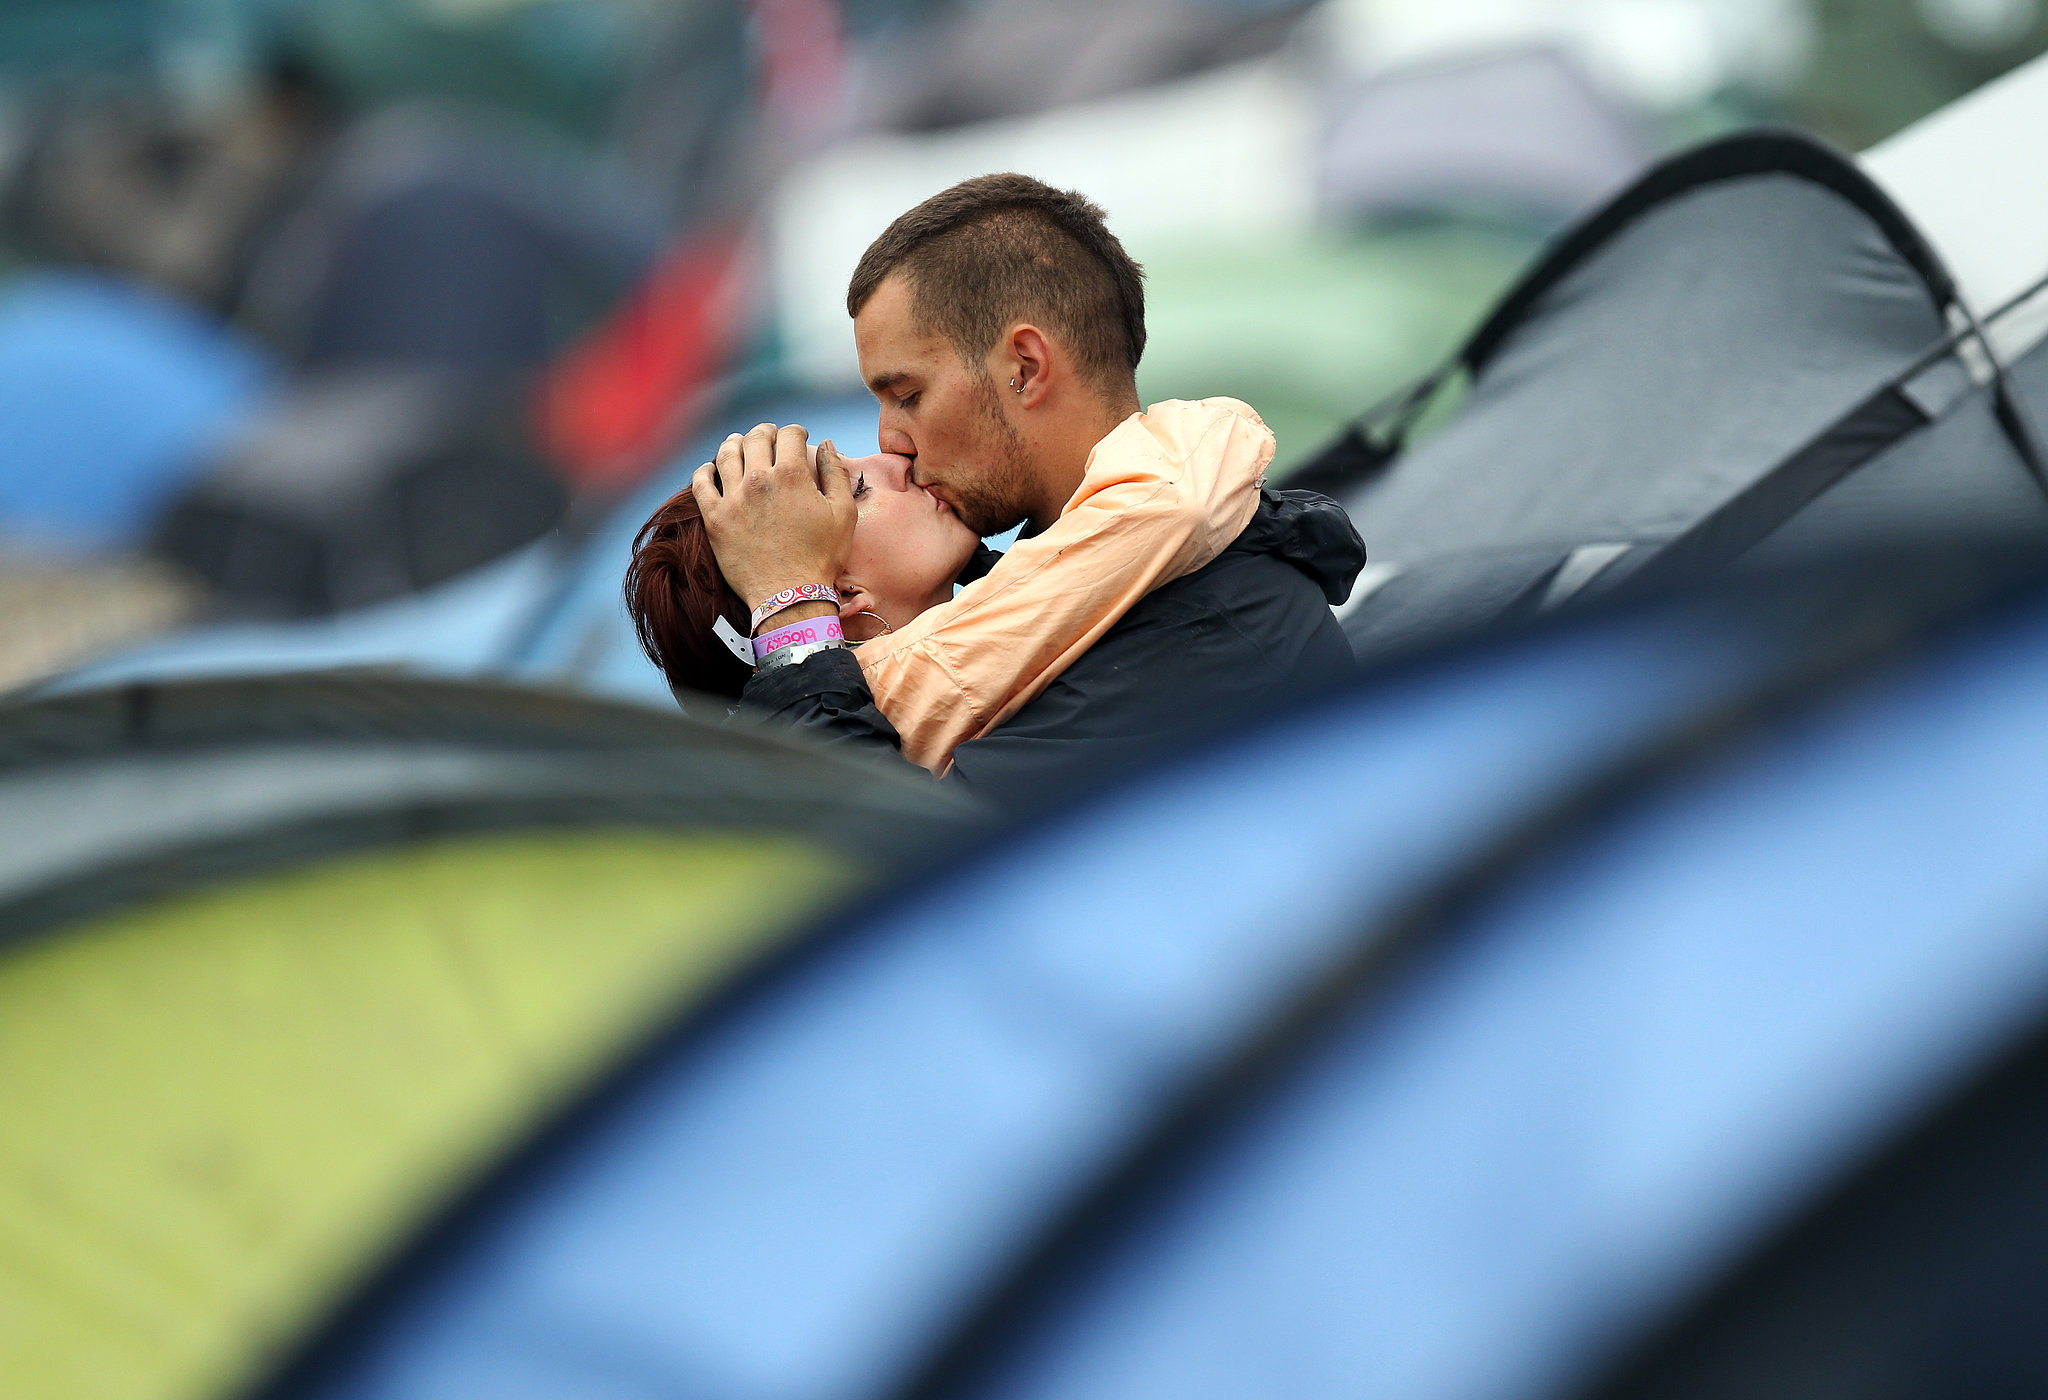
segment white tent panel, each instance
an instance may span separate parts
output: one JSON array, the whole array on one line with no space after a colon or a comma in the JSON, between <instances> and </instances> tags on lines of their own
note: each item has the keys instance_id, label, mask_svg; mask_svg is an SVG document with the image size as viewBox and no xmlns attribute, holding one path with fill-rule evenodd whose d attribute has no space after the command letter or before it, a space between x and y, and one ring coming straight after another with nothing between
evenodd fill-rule
<instances>
[{"instance_id":1,"label":"white tent panel","mask_svg":"<svg viewBox=\"0 0 2048 1400\"><path fill-rule=\"evenodd\" d=\"M1282 59L1261 59L1111 99L929 135L872 137L833 148L785 179L772 214L778 324L792 370L820 388L859 384L851 325L844 311L846 285L860 256L895 217L953 182L984 173L1016 170L1085 194L1107 210L1111 227L1141 263L1156 249L1182 243L1297 235L1313 220L1314 92Z\"/></svg>"},{"instance_id":2,"label":"white tent panel","mask_svg":"<svg viewBox=\"0 0 2048 1400\"><path fill-rule=\"evenodd\" d=\"M1955 275L1966 300L1982 316L2048 275L2048 56L2042 56L1936 112L1864 153L1862 163L1931 240ZM1993 343L2009 361L2048 335L2048 294L2043 293L1993 327Z\"/></svg>"}]
</instances>

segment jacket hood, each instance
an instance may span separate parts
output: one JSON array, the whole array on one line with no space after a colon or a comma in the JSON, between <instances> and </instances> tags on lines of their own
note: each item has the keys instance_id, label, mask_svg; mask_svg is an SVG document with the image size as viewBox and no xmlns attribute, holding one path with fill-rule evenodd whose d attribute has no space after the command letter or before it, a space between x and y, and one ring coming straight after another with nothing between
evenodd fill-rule
<instances>
[{"instance_id":1,"label":"jacket hood","mask_svg":"<svg viewBox=\"0 0 2048 1400\"><path fill-rule=\"evenodd\" d=\"M1231 550L1273 556L1292 564L1316 582L1333 607L1348 598L1358 574L1367 559L1365 544L1339 503L1311 491L1264 489L1251 521L1232 546Z\"/></svg>"}]
</instances>

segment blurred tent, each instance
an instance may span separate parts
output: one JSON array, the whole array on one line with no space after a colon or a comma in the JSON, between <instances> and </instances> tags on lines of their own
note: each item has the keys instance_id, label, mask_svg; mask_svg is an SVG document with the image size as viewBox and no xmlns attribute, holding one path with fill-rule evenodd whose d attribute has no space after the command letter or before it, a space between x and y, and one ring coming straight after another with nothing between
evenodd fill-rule
<instances>
[{"instance_id":1,"label":"blurred tent","mask_svg":"<svg viewBox=\"0 0 2048 1400\"><path fill-rule=\"evenodd\" d=\"M316 74L282 60L246 93L199 118L152 74L114 71L19 85L10 104L11 149L0 165L0 227L13 254L38 262L107 270L138 279L225 316L239 297L249 258L296 195L329 140L340 114Z\"/></svg>"},{"instance_id":2,"label":"blurred tent","mask_svg":"<svg viewBox=\"0 0 2048 1400\"><path fill-rule=\"evenodd\" d=\"M1848 158L1798 134L1744 133L1670 159L1576 229L1531 270L1445 368L1368 414L1294 479L1342 496L1375 556L1345 609L1354 645L1368 655L1519 610L1543 611L1617 587L1815 548L1843 540L1966 526L2033 541L2048 538L2048 469L2023 403L2048 404L2048 361L2022 361L2009 376L1984 359L1982 337L1942 260L1900 209ZM1404 454L1407 430L1455 377L1470 385L1443 431Z\"/></svg>"},{"instance_id":3,"label":"blurred tent","mask_svg":"<svg viewBox=\"0 0 2048 1400\"><path fill-rule=\"evenodd\" d=\"M1538 46L1393 69L1335 96L1321 148L1318 187L1324 208L1346 218L1386 218L1476 206L1486 212L1530 218L1544 229L1567 221L1611 196L1646 166L1655 154L1644 117L1597 88L1567 54Z\"/></svg>"},{"instance_id":4,"label":"blurred tent","mask_svg":"<svg viewBox=\"0 0 2048 1400\"><path fill-rule=\"evenodd\" d=\"M166 297L119 279L77 274L33 273L0 284L0 542L59 551L101 551L139 545L153 515L262 404L272 389L277 370L263 350Z\"/></svg>"},{"instance_id":5,"label":"blurred tent","mask_svg":"<svg viewBox=\"0 0 2048 1400\"><path fill-rule=\"evenodd\" d=\"M335 616L285 623L220 623L126 649L83 666L55 683L69 689L144 680L365 666L394 667L440 676L468 676L568 687L664 707L673 703L662 676L642 655L623 609L619 590L637 527L710 455L721 433L763 421L804 423L819 438L831 438L852 454L874 451L875 420L871 401L859 398L758 403L722 414L718 430L603 513L418 593Z\"/></svg>"},{"instance_id":6,"label":"blurred tent","mask_svg":"<svg viewBox=\"0 0 2048 1400\"><path fill-rule=\"evenodd\" d=\"M758 102L757 76L749 60L753 38L747 8L736 3L695 3L656 11L668 20L636 44L632 82L615 109L609 142L636 183L665 197L678 230L724 216L745 203L757 149L753 126Z\"/></svg>"},{"instance_id":7,"label":"blurred tent","mask_svg":"<svg viewBox=\"0 0 2048 1400\"><path fill-rule=\"evenodd\" d=\"M661 242L661 223L622 184L585 170L513 127L457 109L414 104L383 109L350 127L327 154L317 177L252 261L239 311L307 367L392 361L529 371L545 362L619 299L648 268Z\"/></svg>"},{"instance_id":8,"label":"blurred tent","mask_svg":"<svg viewBox=\"0 0 2048 1400\"><path fill-rule=\"evenodd\" d=\"M1029 7L954 5L914 26L894 28L871 58L862 111L863 124L887 130L922 131L1033 113L1122 93L1266 53L1285 43L1308 5L1304 0L1040 0Z\"/></svg>"},{"instance_id":9,"label":"blurred tent","mask_svg":"<svg viewBox=\"0 0 2048 1400\"><path fill-rule=\"evenodd\" d=\"M193 109L202 109L236 90L255 69L284 51L310 66L346 105L359 109L433 97L506 113L577 139L594 140L605 134L635 80L646 46L674 28L681 14L710 6L643 5L634 0L501 0L448 4L427 0L13 0L0 11L0 78L28 86L114 76L139 85L168 82Z\"/></svg>"},{"instance_id":10,"label":"blurred tent","mask_svg":"<svg viewBox=\"0 0 2048 1400\"><path fill-rule=\"evenodd\" d=\"M680 16L709 7L701 3L648 5L629 0L485 0L481 3L423 3L418 0L269 0L265 21L311 57L351 104L368 109L427 98L516 115L573 138L593 141L607 134L632 89L645 46L669 30Z\"/></svg>"},{"instance_id":11,"label":"blurred tent","mask_svg":"<svg viewBox=\"0 0 2048 1400\"><path fill-rule=\"evenodd\" d=\"M975 823L926 784L758 731L533 691L356 674L111 689L0 709L0 1092L7 1104L0 1170L0 1365L13 1392L48 1397L200 1397L234 1390L460 1182L682 1007L701 1003L818 908L882 873L927 860Z\"/></svg>"},{"instance_id":12,"label":"blurred tent","mask_svg":"<svg viewBox=\"0 0 2048 1400\"><path fill-rule=\"evenodd\" d=\"M156 551L207 583L220 610L248 615L318 614L371 603L428 586L496 558L557 526L569 504L570 484L547 460L529 425L529 378L576 343L652 264L661 232L651 210L501 123L478 114L414 103L384 109L342 132L239 278L241 314L295 359L299 381L165 510L153 534Z\"/></svg>"},{"instance_id":13,"label":"blurred tent","mask_svg":"<svg viewBox=\"0 0 2048 1400\"><path fill-rule=\"evenodd\" d=\"M2031 562L2017 591L1996 552L1964 539L1953 552L1891 557L1585 619L1386 672L1073 809L824 930L713 1016L686 1016L634 1066L481 1183L292 1357L263 1395L417 1400L458 1395L742 1396L757 1400L990 1395L1528 1397L1579 1394L1805 1221L1838 1217L1837 1195L2011 1056L2030 1067L2002 1099L2015 1133L1974 1160L1975 1175L1909 1179L1905 1205L1962 1226L1871 1253L1798 1300L1800 1356L1863 1395L1967 1396L1986 1356L2026 1383L2046 1375L2034 1310L2047 1238L2037 1194L2042 1099L2036 1049L2048 1016L2044 691L2048 684L2048 592ZM1713 1371L1673 1378L1626 1394L1753 1395ZM1788 1329L1721 1308L1722 1336L1765 1343ZM1932 1293L1914 1268L1932 1250L1966 1291ZM1869 1296L1899 1303L1878 1327L1850 1309Z\"/></svg>"},{"instance_id":14,"label":"blurred tent","mask_svg":"<svg viewBox=\"0 0 2048 1400\"><path fill-rule=\"evenodd\" d=\"M261 348L150 289L104 275L24 272L0 282L0 607L9 621L0 632L0 690L40 680L89 658L190 621L199 611L200 590L179 571L142 555L151 519L264 404L272 392L277 369Z\"/></svg>"},{"instance_id":15,"label":"blurred tent","mask_svg":"<svg viewBox=\"0 0 2048 1400\"><path fill-rule=\"evenodd\" d=\"M500 380L444 368L356 368L303 377L233 438L208 472L168 502L152 533L152 551L208 585L214 612L245 616L318 615L359 607L417 591L487 563L559 526L570 501L568 485L527 439L522 393Z\"/></svg>"},{"instance_id":16,"label":"blurred tent","mask_svg":"<svg viewBox=\"0 0 2048 1400\"><path fill-rule=\"evenodd\" d=\"M167 511L155 534L159 551L205 580L228 609L261 613L325 613L416 590L493 559L560 523L570 486L548 463L528 430L527 378L564 352L650 268L661 236L652 212L614 186L479 115L416 104L386 108L345 131L242 277L241 314L291 353L303 375L287 399Z\"/></svg>"}]
</instances>

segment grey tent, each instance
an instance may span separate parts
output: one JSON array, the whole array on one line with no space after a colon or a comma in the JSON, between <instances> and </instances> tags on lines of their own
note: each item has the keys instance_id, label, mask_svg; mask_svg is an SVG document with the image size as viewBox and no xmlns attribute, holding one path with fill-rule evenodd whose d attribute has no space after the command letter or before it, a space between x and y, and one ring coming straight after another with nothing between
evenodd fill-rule
<instances>
[{"instance_id":1,"label":"grey tent","mask_svg":"<svg viewBox=\"0 0 2048 1400\"><path fill-rule=\"evenodd\" d=\"M1353 643L1368 657L1521 610L1541 611L1618 588L1873 536L1955 528L2048 542L2048 501L2026 401L2048 402L2048 357L2036 351L2006 372L1937 253L1895 203L1848 158L1804 134L1768 131L1739 134L1671 158L1572 231L1515 287L1446 367L1359 421L1293 479L1342 498L1375 557L1344 609ZM1401 449L1412 424L1455 379L1470 386L1445 429L1408 452Z\"/></svg>"}]
</instances>

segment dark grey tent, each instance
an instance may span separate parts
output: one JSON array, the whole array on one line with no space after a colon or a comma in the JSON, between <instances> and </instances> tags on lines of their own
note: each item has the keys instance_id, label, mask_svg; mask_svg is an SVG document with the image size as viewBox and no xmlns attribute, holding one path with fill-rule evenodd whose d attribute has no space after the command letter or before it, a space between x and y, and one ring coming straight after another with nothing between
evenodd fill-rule
<instances>
[{"instance_id":1,"label":"dark grey tent","mask_svg":"<svg viewBox=\"0 0 2048 1400\"><path fill-rule=\"evenodd\" d=\"M1567 236L1509 294L1447 367L1362 419L1292 479L1342 498L1375 558L1346 607L1347 629L1365 656L1418 639L1636 584L1869 535L1961 528L2048 542L2048 502L2024 400L2048 400L2048 358L2033 354L2007 375L1996 362L1937 254L1893 202L1845 156L1802 134L1755 131L1718 141L1665 162ZM1416 419L1457 378L1470 387L1439 435L1404 453L1402 441Z\"/></svg>"}]
</instances>

